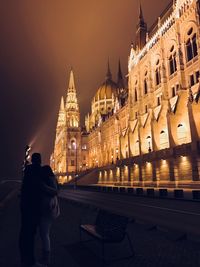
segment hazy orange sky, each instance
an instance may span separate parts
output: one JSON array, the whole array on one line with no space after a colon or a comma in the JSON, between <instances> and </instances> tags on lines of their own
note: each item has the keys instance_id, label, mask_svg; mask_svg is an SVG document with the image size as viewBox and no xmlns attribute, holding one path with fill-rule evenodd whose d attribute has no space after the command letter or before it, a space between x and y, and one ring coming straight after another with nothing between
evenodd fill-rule
<instances>
[{"instance_id":1,"label":"hazy orange sky","mask_svg":"<svg viewBox=\"0 0 200 267\"><path fill-rule=\"evenodd\" d=\"M108 56L114 80L116 77L118 60L120 57L124 75L127 74L127 62L130 50L130 43L134 41L136 24L138 20L139 1L129 0L47 0L0 0L0 32L1 36L0 55L0 119L1 141L1 163L0 176L16 174L20 170L25 145L34 139L34 149L42 153L46 163L53 148L55 133L56 122L61 96L66 96L70 66L74 69L76 85L82 118L82 122L85 115L90 109L91 100L99 86L103 82L105 77ZM143 0L141 2L145 19L150 27L170 1Z\"/></svg>"}]
</instances>

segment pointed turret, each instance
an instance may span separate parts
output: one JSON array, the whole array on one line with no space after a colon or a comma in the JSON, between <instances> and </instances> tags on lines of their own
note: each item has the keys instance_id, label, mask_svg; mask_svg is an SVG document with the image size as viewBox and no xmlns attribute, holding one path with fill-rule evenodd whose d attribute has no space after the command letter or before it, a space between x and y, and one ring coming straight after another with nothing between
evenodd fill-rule
<instances>
[{"instance_id":1,"label":"pointed turret","mask_svg":"<svg viewBox=\"0 0 200 267\"><path fill-rule=\"evenodd\" d=\"M118 68L118 77L117 84L118 88L124 88L124 81L122 72L121 67L121 63L119 59Z\"/></svg>"},{"instance_id":2,"label":"pointed turret","mask_svg":"<svg viewBox=\"0 0 200 267\"><path fill-rule=\"evenodd\" d=\"M60 111L64 111L64 99L62 95L60 106Z\"/></svg>"},{"instance_id":3,"label":"pointed turret","mask_svg":"<svg viewBox=\"0 0 200 267\"><path fill-rule=\"evenodd\" d=\"M62 96L61 100L59 112L58 116L57 127L64 126L65 124L65 110L64 103L64 99Z\"/></svg>"},{"instance_id":4,"label":"pointed turret","mask_svg":"<svg viewBox=\"0 0 200 267\"><path fill-rule=\"evenodd\" d=\"M143 11L142 10L141 4L140 2L139 13L139 21L140 23L144 23Z\"/></svg>"},{"instance_id":5,"label":"pointed turret","mask_svg":"<svg viewBox=\"0 0 200 267\"><path fill-rule=\"evenodd\" d=\"M77 98L76 90L75 85L74 78L74 74L72 68L70 72L69 84L67 92L66 105L66 110L77 110L78 112L79 108Z\"/></svg>"},{"instance_id":6,"label":"pointed turret","mask_svg":"<svg viewBox=\"0 0 200 267\"><path fill-rule=\"evenodd\" d=\"M139 11L139 21L137 25L136 32L136 47L140 50L145 46L146 42L147 26L147 25L144 20L143 12L142 9L141 4L140 2Z\"/></svg>"},{"instance_id":7,"label":"pointed turret","mask_svg":"<svg viewBox=\"0 0 200 267\"><path fill-rule=\"evenodd\" d=\"M69 91L74 91L75 90L75 86L74 77L73 70L71 67L70 75L69 84L68 91L71 90Z\"/></svg>"},{"instance_id":8,"label":"pointed turret","mask_svg":"<svg viewBox=\"0 0 200 267\"><path fill-rule=\"evenodd\" d=\"M68 127L79 127L80 121L79 107L78 103L76 90L74 76L73 70L71 69L70 73L69 84L67 92L66 105L66 109L67 123Z\"/></svg>"},{"instance_id":9,"label":"pointed turret","mask_svg":"<svg viewBox=\"0 0 200 267\"><path fill-rule=\"evenodd\" d=\"M125 105L128 97L128 91L126 87L125 89L125 86L122 72L121 68L121 64L119 59L118 72L118 78L117 85L118 91L117 89L118 101L119 104L122 108Z\"/></svg>"}]
</instances>

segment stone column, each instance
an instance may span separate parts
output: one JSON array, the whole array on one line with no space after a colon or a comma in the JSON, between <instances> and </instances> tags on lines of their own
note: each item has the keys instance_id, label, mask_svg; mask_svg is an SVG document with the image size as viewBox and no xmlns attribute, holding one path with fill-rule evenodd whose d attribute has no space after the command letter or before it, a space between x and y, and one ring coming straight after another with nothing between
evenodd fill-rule
<instances>
[{"instance_id":1,"label":"stone column","mask_svg":"<svg viewBox=\"0 0 200 267\"><path fill-rule=\"evenodd\" d=\"M200 157L199 159L198 155L194 155L194 153L191 157L192 169L192 180L195 181L199 181L200 179Z\"/></svg>"}]
</instances>

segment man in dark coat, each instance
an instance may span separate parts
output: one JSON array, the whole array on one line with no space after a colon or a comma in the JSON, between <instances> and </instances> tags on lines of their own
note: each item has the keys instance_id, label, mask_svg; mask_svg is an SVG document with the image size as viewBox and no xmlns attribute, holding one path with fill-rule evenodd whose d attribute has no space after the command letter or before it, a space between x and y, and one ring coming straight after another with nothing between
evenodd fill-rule
<instances>
[{"instance_id":1,"label":"man in dark coat","mask_svg":"<svg viewBox=\"0 0 200 267\"><path fill-rule=\"evenodd\" d=\"M21 225L19 241L19 247L20 251L21 263L23 267L34 266L44 266L39 264L35 260L34 249L35 237L38 225L39 225L40 214L41 196L41 190L40 186L41 178L41 155L38 153L33 153L31 160L32 164L26 166L24 171L24 175L22 183L21 192L20 206L21 212Z\"/></svg>"}]
</instances>

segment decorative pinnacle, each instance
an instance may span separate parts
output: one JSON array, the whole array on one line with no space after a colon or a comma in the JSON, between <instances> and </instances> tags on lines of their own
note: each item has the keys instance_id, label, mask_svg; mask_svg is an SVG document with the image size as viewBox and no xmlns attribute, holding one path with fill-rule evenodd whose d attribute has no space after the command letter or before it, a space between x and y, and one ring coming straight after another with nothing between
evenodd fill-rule
<instances>
[{"instance_id":1,"label":"decorative pinnacle","mask_svg":"<svg viewBox=\"0 0 200 267\"><path fill-rule=\"evenodd\" d=\"M70 72L69 86L70 91L71 90L75 90L75 86L74 77L72 66Z\"/></svg>"},{"instance_id":2,"label":"decorative pinnacle","mask_svg":"<svg viewBox=\"0 0 200 267\"><path fill-rule=\"evenodd\" d=\"M140 1L139 12L139 19L141 22L145 22L144 21L143 13L141 3Z\"/></svg>"},{"instance_id":3,"label":"decorative pinnacle","mask_svg":"<svg viewBox=\"0 0 200 267\"><path fill-rule=\"evenodd\" d=\"M106 80L111 80L112 79L112 75L110 69L109 58L108 61L108 67L106 76Z\"/></svg>"},{"instance_id":4,"label":"decorative pinnacle","mask_svg":"<svg viewBox=\"0 0 200 267\"><path fill-rule=\"evenodd\" d=\"M118 79L122 79L123 78L122 74L121 65L120 59L119 58L118 67Z\"/></svg>"}]
</instances>

